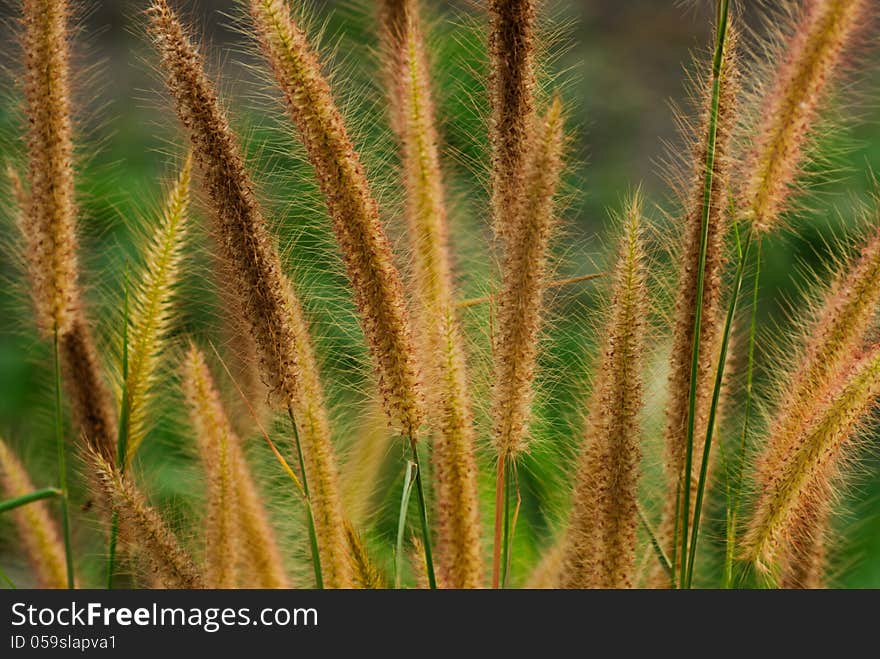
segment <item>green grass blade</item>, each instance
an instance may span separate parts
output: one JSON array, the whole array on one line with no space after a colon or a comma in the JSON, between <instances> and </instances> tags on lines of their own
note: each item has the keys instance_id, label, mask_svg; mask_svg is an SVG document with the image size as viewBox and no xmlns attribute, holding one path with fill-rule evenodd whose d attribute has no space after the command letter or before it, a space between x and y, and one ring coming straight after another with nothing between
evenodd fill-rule
<instances>
[{"instance_id":1,"label":"green grass blade","mask_svg":"<svg viewBox=\"0 0 880 659\"><path fill-rule=\"evenodd\" d=\"M658 538L644 512L640 504L637 508L640 521L649 536L652 547L662 567L670 579L671 583L674 583L673 563L666 555Z\"/></svg>"},{"instance_id":2,"label":"green grass blade","mask_svg":"<svg viewBox=\"0 0 880 659\"><path fill-rule=\"evenodd\" d=\"M400 588L401 584L401 577L403 569L403 542L406 523L407 512L409 507L409 502L414 484L413 473L417 470L416 465L412 462L408 460L404 477L404 481L399 514L396 546L395 569L395 588Z\"/></svg>"},{"instance_id":3,"label":"green grass blade","mask_svg":"<svg viewBox=\"0 0 880 659\"><path fill-rule=\"evenodd\" d=\"M422 474L419 457L417 444L412 434L409 439L412 452L412 460L416 468L415 481L418 497L418 502L425 557L428 580L430 589L437 589L436 580L433 563L430 530L427 514L427 507L424 492Z\"/></svg>"},{"instance_id":4,"label":"green grass blade","mask_svg":"<svg viewBox=\"0 0 880 659\"><path fill-rule=\"evenodd\" d=\"M317 589L323 589L323 577L314 517L311 504L307 477L298 429L293 409L288 404L288 414L291 422L300 470L302 490L305 500L307 513L311 553Z\"/></svg>"},{"instance_id":5,"label":"green grass blade","mask_svg":"<svg viewBox=\"0 0 880 659\"><path fill-rule=\"evenodd\" d=\"M20 496L0 502L0 513L1 513L44 499L58 497L62 495L62 491L56 488L49 487L42 489Z\"/></svg>"},{"instance_id":6,"label":"green grass blade","mask_svg":"<svg viewBox=\"0 0 880 659\"><path fill-rule=\"evenodd\" d=\"M729 12L729 0L718 0L717 36L713 60L713 85L707 144L701 220L701 240L698 270L697 301L695 312L689 394L689 404L682 512L682 542L680 575L681 587L685 586L688 569L688 545L690 514L690 482L693 465L693 457L696 415L697 380L699 369L700 340L705 282L705 274L712 189L715 164L715 156L721 89L721 85Z\"/></svg>"}]
</instances>

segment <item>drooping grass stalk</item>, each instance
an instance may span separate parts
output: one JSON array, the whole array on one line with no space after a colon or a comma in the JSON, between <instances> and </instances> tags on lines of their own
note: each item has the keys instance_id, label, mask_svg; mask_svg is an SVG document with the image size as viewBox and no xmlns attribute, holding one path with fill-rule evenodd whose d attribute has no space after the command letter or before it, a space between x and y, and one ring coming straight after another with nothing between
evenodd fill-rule
<instances>
[{"instance_id":1,"label":"drooping grass stalk","mask_svg":"<svg viewBox=\"0 0 880 659\"><path fill-rule=\"evenodd\" d=\"M816 484L808 499L800 507L795 516L795 522L789 534L789 540L781 550L778 585L785 589L816 589L824 587L829 537L829 528L835 494L828 483Z\"/></svg>"},{"instance_id":2,"label":"drooping grass stalk","mask_svg":"<svg viewBox=\"0 0 880 659\"><path fill-rule=\"evenodd\" d=\"M374 361L388 416L409 436L417 433L423 417L420 380L402 282L394 261L390 243L380 220L378 207L358 155L348 134L344 119L335 104L328 81L323 76L318 58L302 28L292 19L289 4L283 0L248 0L248 5L261 52L270 66L276 82L284 97L286 109L302 140L322 191L358 308L362 328Z\"/></svg>"},{"instance_id":3,"label":"drooping grass stalk","mask_svg":"<svg viewBox=\"0 0 880 659\"><path fill-rule=\"evenodd\" d=\"M408 461L406 467L404 478L398 521L395 561L395 588L400 588L403 569L404 554L403 549L407 512L409 508L409 502L414 484L413 473L417 468L413 462Z\"/></svg>"},{"instance_id":4,"label":"drooping grass stalk","mask_svg":"<svg viewBox=\"0 0 880 659\"><path fill-rule=\"evenodd\" d=\"M633 586L638 515L638 478L641 455L641 425L639 419L643 403L642 364L646 352L645 335L648 312L647 276L643 238L641 197L637 192L627 205L614 275L613 292L602 335L597 377L588 406L588 414L574 490L574 502L565 537L565 556L560 585L565 588L625 588Z\"/></svg>"},{"instance_id":5,"label":"drooping grass stalk","mask_svg":"<svg viewBox=\"0 0 880 659\"><path fill-rule=\"evenodd\" d=\"M641 506L637 506L637 510L640 522L648 535L653 550L656 555L661 566L671 582L674 582L673 564L667 556L658 536L651 525Z\"/></svg>"},{"instance_id":6,"label":"drooping grass stalk","mask_svg":"<svg viewBox=\"0 0 880 659\"><path fill-rule=\"evenodd\" d=\"M752 296L748 343L748 360L746 374L746 398L738 457L736 455L736 474L732 486L728 485L728 496L726 516L725 557L722 580L722 588L727 589L731 588L733 583L733 565L736 549L737 529L741 499L744 482L744 472L753 394L754 355L757 324L757 313L762 254L762 239L758 236L755 258L755 267Z\"/></svg>"},{"instance_id":7,"label":"drooping grass stalk","mask_svg":"<svg viewBox=\"0 0 880 659\"><path fill-rule=\"evenodd\" d=\"M790 204L792 193L805 166L805 154L816 131L819 113L835 81L841 76L848 55L858 44L858 33L871 23L871 0L811 0L802 4L788 28L787 37L771 53L779 63L767 82L751 150L743 160L740 176L742 182L738 207L746 219L754 223L758 231L765 232L777 227L780 216Z\"/></svg>"},{"instance_id":8,"label":"drooping grass stalk","mask_svg":"<svg viewBox=\"0 0 880 659\"><path fill-rule=\"evenodd\" d=\"M38 586L44 588L69 588L65 547L62 542L56 525L51 516L45 501L35 499L35 488L25 468L6 443L0 438L0 492L10 499L0 504L0 512L11 511L10 515L17 529L25 556L30 564ZM62 490L47 488L53 491L60 501L64 494ZM24 505L25 499L30 499L29 505Z\"/></svg>"},{"instance_id":9,"label":"drooping grass stalk","mask_svg":"<svg viewBox=\"0 0 880 659\"><path fill-rule=\"evenodd\" d=\"M61 496L62 491L57 488L50 487L34 491L26 494L2 501L0 501L0 513L2 513L28 504L46 499L53 498Z\"/></svg>"},{"instance_id":10,"label":"drooping grass stalk","mask_svg":"<svg viewBox=\"0 0 880 659\"><path fill-rule=\"evenodd\" d=\"M62 535L64 544L67 585L68 589L74 589L73 547L72 549L69 511L69 493L67 481L67 448L63 430L61 382L61 367L59 355L59 349L58 328L54 331L53 345L54 389L55 396L54 417L55 436L57 455L58 483L63 495L59 496L59 507L62 523Z\"/></svg>"},{"instance_id":11,"label":"drooping grass stalk","mask_svg":"<svg viewBox=\"0 0 880 659\"><path fill-rule=\"evenodd\" d=\"M163 587L183 589L205 588L203 576L162 519L158 512L148 504L146 499L129 478L120 474L118 469L112 466L95 451L90 449L86 456L92 469L101 482L106 498L119 513L120 531L125 539L139 548L139 556L145 557L149 561L150 576L156 579Z\"/></svg>"},{"instance_id":12,"label":"drooping grass stalk","mask_svg":"<svg viewBox=\"0 0 880 659\"><path fill-rule=\"evenodd\" d=\"M708 247L713 207L713 197L716 204L720 201L715 193L717 187L713 184L716 171L716 150L720 115L729 14L729 0L719 0L716 30L716 43L713 57L712 76L713 81L708 126L708 135L706 143L703 194L701 213L701 231L697 278L696 304L694 309L693 336L689 382L686 447L682 485L682 525L680 584L684 588L688 571L688 545L690 518L691 483L694 455L694 443L696 427L698 382L700 367L700 348ZM706 436L711 437L711 423ZM703 456L703 462L707 464L707 456ZM720 366L719 373L724 369Z\"/></svg>"},{"instance_id":13,"label":"drooping grass stalk","mask_svg":"<svg viewBox=\"0 0 880 659\"><path fill-rule=\"evenodd\" d=\"M553 200L560 180L564 137L564 118L562 101L557 94L553 99L534 137L529 157L522 220L509 236L508 248L502 267L502 289L498 297L498 332L493 338L494 375L492 401L493 441L502 474L496 481L496 489L504 488L503 470L507 461L514 460L527 446L529 421L538 342L542 318L542 304L550 240L554 226ZM499 584L501 553L497 545L493 553L493 588ZM502 541L502 515L496 510L495 543ZM496 502L503 503L503 492L496 491Z\"/></svg>"},{"instance_id":14,"label":"drooping grass stalk","mask_svg":"<svg viewBox=\"0 0 880 659\"><path fill-rule=\"evenodd\" d=\"M174 182L169 188L164 200L160 219L144 250L142 269L133 274L128 321L130 326L128 366L125 383L125 394L128 400L125 459L131 461L144 438L148 425L145 419L148 413L160 360L173 319L172 305L175 288L179 281L184 260L188 227L188 213L192 157L188 154Z\"/></svg>"},{"instance_id":15,"label":"drooping grass stalk","mask_svg":"<svg viewBox=\"0 0 880 659\"><path fill-rule=\"evenodd\" d=\"M815 515L816 507L824 505L833 494L833 485L839 475L841 465L880 395L880 346L875 345L863 354L852 354L844 371L831 388L830 395L815 401L813 412L798 434L792 448L778 464L771 480L758 481L759 492L757 501L748 523L743 550L743 556L763 571L773 572L775 560L786 543L802 546L808 539L794 535L804 529L805 515ZM777 438L773 437L765 453L771 449Z\"/></svg>"},{"instance_id":16,"label":"drooping grass stalk","mask_svg":"<svg viewBox=\"0 0 880 659\"><path fill-rule=\"evenodd\" d=\"M388 0L382 4L383 47L388 78L388 98L392 123L400 145L405 194L408 244L413 257L416 336L429 404L428 420L434 432L432 445L438 558L438 568L445 586L453 588L478 588L483 583L473 415L465 365L464 341L456 316L453 280L448 241L448 224L429 68L419 12L420 0Z\"/></svg>"},{"instance_id":17,"label":"drooping grass stalk","mask_svg":"<svg viewBox=\"0 0 880 659\"><path fill-rule=\"evenodd\" d=\"M201 172L214 212L214 224L223 256L236 275L234 282L246 307L246 315L261 355L261 367L271 389L296 419L295 432L301 445L303 472L309 483L309 514L313 517L319 546L324 583L329 587L351 587L352 575L339 490L335 452L332 444L328 415L307 322L300 302L282 270L280 257L267 228L237 142L213 86L204 71L202 59L179 20L165 0L154 0L149 11L151 36L159 52L179 118L189 134L195 160Z\"/></svg>"},{"instance_id":18,"label":"drooping grass stalk","mask_svg":"<svg viewBox=\"0 0 880 659\"><path fill-rule=\"evenodd\" d=\"M536 118L534 97L536 84L535 67L536 35L536 15L535 0L490 0L488 7L489 16L490 94L492 113L490 128L490 142L492 146L491 210L493 227L502 249L506 249L510 234L517 232L526 195L528 155Z\"/></svg>"}]
</instances>

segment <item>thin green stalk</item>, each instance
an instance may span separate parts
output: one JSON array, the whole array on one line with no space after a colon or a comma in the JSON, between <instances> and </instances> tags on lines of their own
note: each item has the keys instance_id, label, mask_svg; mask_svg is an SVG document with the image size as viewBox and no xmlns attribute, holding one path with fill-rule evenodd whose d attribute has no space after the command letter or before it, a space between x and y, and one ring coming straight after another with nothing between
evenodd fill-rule
<instances>
[{"instance_id":1,"label":"thin green stalk","mask_svg":"<svg viewBox=\"0 0 880 659\"><path fill-rule=\"evenodd\" d=\"M700 340L705 282L705 272L708 242L708 235L715 161L715 156L721 88L721 79L727 31L729 7L729 0L718 0L717 37L713 61L713 83L703 195L700 255L698 268L697 299L695 314L689 394L689 405L684 483L681 565L681 586L685 587L687 571L690 505L690 481L693 464L693 457L696 414L697 380L699 369Z\"/></svg>"},{"instance_id":2,"label":"thin green stalk","mask_svg":"<svg viewBox=\"0 0 880 659\"><path fill-rule=\"evenodd\" d=\"M292 427L301 476L301 482L306 504L311 551L317 589L323 589L323 580L318 543L309 490L307 477L297 424L295 418L292 408L288 404L288 412Z\"/></svg>"},{"instance_id":3,"label":"thin green stalk","mask_svg":"<svg viewBox=\"0 0 880 659\"><path fill-rule=\"evenodd\" d=\"M414 436L411 432L409 438L412 454L412 460L416 467L416 484L420 517L427 573L430 589L437 589L436 581L433 563L430 534L430 529L427 516L427 509L423 487L422 476L417 446Z\"/></svg>"},{"instance_id":4,"label":"thin green stalk","mask_svg":"<svg viewBox=\"0 0 880 659\"><path fill-rule=\"evenodd\" d=\"M733 489L732 498L728 503L727 519L725 560L723 576L723 588L728 589L732 587L733 575L733 561L735 553L736 535L736 528L741 497L744 472L744 460L748 436L753 386L754 351L756 331L758 298L762 256L762 242L759 236L756 248L755 264L748 346L748 360L746 382L746 397L743 426L741 435L739 457L736 468L737 472Z\"/></svg>"},{"instance_id":5,"label":"thin green stalk","mask_svg":"<svg viewBox=\"0 0 880 659\"><path fill-rule=\"evenodd\" d=\"M510 533L510 486L512 465L512 461L508 459L505 463L506 476L504 486L503 527L502 551L501 564L502 568L501 587L502 589L506 588L509 573L510 559L510 544L511 540Z\"/></svg>"},{"instance_id":6,"label":"thin green stalk","mask_svg":"<svg viewBox=\"0 0 880 659\"><path fill-rule=\"evenodd\" d=\"M406 469L399 513L398 527L396 548L395 571L395 588L400 588L402 571L403 571L403 542L406 523L407 512L409 507L409 502L414 484L413 473L416 469L416 465L412 462L408 460Z\"/></svg>"},{"instance_id":7,"label":"thin green stalk","mask_svg":"<svg viewBox=\"0 0 880 659\"><path fill-rule=\"evenodd\" d=\"M62 495L62 491L56 488L49 487L42 489L20 496L0 502L0 513L4 512L44 499L57 497Z\"/></svg>"},{"instance_id":8,"label":"thin green stalk","mask_svg":"<svg viewBox=\"0 0 880 659\"><path fill-rule=\"evenodd\" d=\"M684 587L689 588L692 582L694 561L695 557L700 523L702 505L707 478L709 457L720 392L723 382L724 369L731 330L741 288L745 266L752 242L753 232L751 228L747 234L737 268L733 290L722 337L722 343L713 391L704 446L695 504L693 534L689 549L688 570Z\"/></svg>"},{"instance_id":9,"label":"thin green stalk","mask_svg":"<svg viewBox=\"0 0 880 659\"><path fill-rule=\"evenodd\" d=\"M127 449L129 425L128 363L129 296L129 288L128 269L126 265L124 280L124 315L122 365L122 400L117 441L117 450L116 461L120 474L124 474L127 460ZM113 583L116 551L119 527L118 511L114 509L111 518L111 529L109 542L108 557L107 588L112 591Z\"/></svg>"},{"instance_id":10,"label":"thin green stalk","mask_svg":"<svg viewBox=\"0 0 880 659\"><path fill-rule=\"evenodd\" d=\"M68 506L67 472L66 461L66 446L63 434L61 395L61 372L59 350L59 339L58 330L56 325L53 335L53 355L55 383L55 428L58 464L59 487L62 493L59 498L62 526L62 532L65 551L65 555L68 589L74 589L74 580L73 559Z\"/></svg>"}]
</instances>

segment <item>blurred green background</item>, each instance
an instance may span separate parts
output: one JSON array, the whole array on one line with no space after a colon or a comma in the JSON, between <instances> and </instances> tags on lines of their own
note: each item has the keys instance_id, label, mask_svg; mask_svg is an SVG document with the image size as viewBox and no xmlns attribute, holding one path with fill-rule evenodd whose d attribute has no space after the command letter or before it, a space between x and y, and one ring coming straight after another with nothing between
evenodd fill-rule
<instances>
[{"instance_id":1,"label":"blurred green background","mask_svg":"<svg viewBox=\"0 0 880 659\"><path fill-rule=\"evenodd\" d=\"M553 0L544 6L549 57L544 92L560 87L567 102L572 136L562 239L557 244L557 269L565 276L601 270L608 252L608 216L637 185L643 186L656 225L663 226L663 209L674 208L666 182L666 154L681 147L670 104L687 106L685 83L693 52L703 53L709 40L712 3L641 0ZM84 282L103 345L111 345L122 318L118 309L125 261L137 262L134 237L155 211L170 165L182 154L181 139L166 100L143 29L144 0L88 1L77 43L79 176ZM233 0L180 3L211 47L208 58L247 147L255 175L314 323L340 446L349 449L359 437L371 394L368 362L320 202L301 149L280 115L239 25ZM850 80L858 101L849 96L832 112L847 128L821 137L821 152L835 154L833 175L820 171L807 210L790 219L790 228L766 244L760 301L759 385L766 383L765 359L811 284L857 225L855 207L869 199L872 169L880 166L880 112L877 108L878 71L876 52ZM564 519L592 358L600 285L581 284L553 295L535 406L535 445L521 467L522 508L514 552L513 583L521 583ZM486 231L485 55L479 30L485 20L475 2L433 3L432 39L435 78L462 298L485 294L495 274ZM384 119L371 4L320 2L313 5L314 28L323 28L322 52L330 53L337 93L374 182L392 235L401 246L400 198L393 144ZM39 487L53 482L50 354L32 329L19 269L6 249L0 265L0 434L21 451ZM174 402L179 396L171 362L162 382L155 426L138 461L139 476L185 537L197 544L198 487L184 419ZM873 431L865 448L865 464L846 499L846 512L838 521L834 584L880 588L880 465ZM180 314L171 346L179 346L188 334L219 343L223 312L217 305L205 249L193 249L187 277L178 294ZM662 419L664 284L669 282L668 265L661 251L656 260L658 350L648 381L645 505L655 511L659 432ZM0 16L7 20L0 47L5 93L0 99L0 159L21 163L17 46L14 37L15 0L0 0ZM366 531L372 546L386 559L394 536L403 462L403 452L391 449ZM276 517L291 546L291 569L302 569L306 545L290 493L257 439L253 441L254 458L263 465ZM479 308L463 317L471 338L473 379L481 402L488 387L487 316ZM93 513L80 512L76 540L86 549L78 559L86 574L99 573L103 554ZM11 525L0 519L0 564L18 584L28 583ZM491 462L484 409L480 409L487 548ZM756 3L746 2L745 20L760 32ZM711 558L715 529L710 522L703 550ZM4 218L4 240L15 242L10 217ZM735 439L739 420L732 418L726 433ZM3 208L9 208L5 184L0 190ZM206 243L200 229L192 244Z\"/></svg>"}]
</instances>

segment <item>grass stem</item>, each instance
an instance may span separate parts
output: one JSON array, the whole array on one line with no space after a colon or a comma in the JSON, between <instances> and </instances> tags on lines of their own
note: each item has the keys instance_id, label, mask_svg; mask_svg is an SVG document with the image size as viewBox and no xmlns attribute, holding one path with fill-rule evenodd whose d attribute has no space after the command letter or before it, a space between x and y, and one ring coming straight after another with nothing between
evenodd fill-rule
<instances>
[{"instance_id":1,"label":"grass stem","mask_svg":"<svg viewBox=\"0 0 880 659\"><path fill-rule=\"evenodd\" d=\"M61 493L59 501L62 524L62 531L65 553L67 584L68 589L74 589L74 573L69 514L69 496L67 484L66 447L63 432L61 394L61 371L59 349L59 332L56 324L53 334L53 351L55 402L54 414L55 418L55 429L57 452L58 480Z\"/></svg>"},{"instance_id":2,"label":"grass stem","mask_svg":"<svg viewBox=\"0 0 880 659\"><path fill-rule=\"evenodd\" d=\"M291 423L300 471L301 483L306 505L309 533L311 553L317 589L323 589L323 577L314 517L312 509L307 477L301 445L298 428L292 407L288 406L288 413Z\"/></svg>"},{"instance_id":3,"label":"grass stem","mask_svg":"<svg viewBox=\"0 0 880 659\"><path fill-rule=\"evenodd\" d=\"M48 487L27 494L2 501L0 501L0 513L4 512L44 499L57 497L62 495L62 491L56 488Z\"/></svg>"},{"instance_id":4,"label":"grass stem","mask_svg":"<svg viewBox=\"0 0 880 659\"><path fill-rule=\"evenodd\" d=\"M427 509L423 485L422 472L418 453L418 449L414 434L410 431L409 438L412 454L412 461L415 465L416 470L415 481L418 496L418 500L427 574L430 589L436 589L437 587L433 563L430 532L427 514Z\"/></svg>"},{"instance_id":5,"label":"grass stem","mask_svg":"<svg viewBox=\"0 0 880 659\"><path fill-rule=\"evenodd\" d=\"M695 312L689 394L686 454L683 487L682 525L680 581L681 587L685 587L688 573L688 546L690 515L690 497L696 423L697 378L699 373L700 341L705 283L705 274L714 172L715 168L715 156L723 65L729 13L729 0L718 0L717 33L712 72L713 77L712 100L709 121L703 196L700 254L698 269L697 292L697 302ZM709 436L711 440L711 423ZM704 455L703 462L707 464Z\"/></svg>"},{"instance_id":6,"label":"grass stem","mask_svg":"<svg viewBox=\"0 0 880 659\"><path fill-rule=\"evenodd\" d=\"M404 534L406 523L407 512L414 483L413 474L416 470L416 466L412 461L408 461L406 467L398 521L395 564L395 588L400 588L404 556L403 548Z\"/></svg>"}]
</instances>

